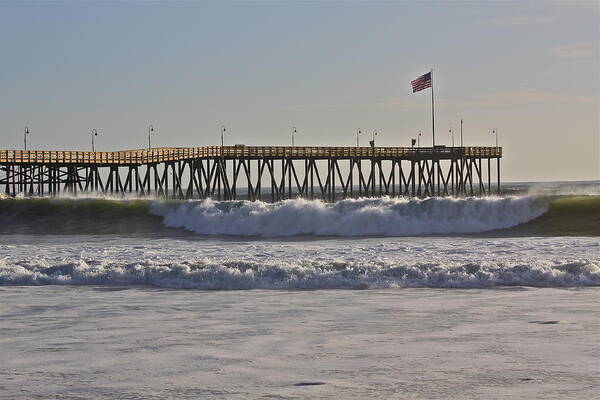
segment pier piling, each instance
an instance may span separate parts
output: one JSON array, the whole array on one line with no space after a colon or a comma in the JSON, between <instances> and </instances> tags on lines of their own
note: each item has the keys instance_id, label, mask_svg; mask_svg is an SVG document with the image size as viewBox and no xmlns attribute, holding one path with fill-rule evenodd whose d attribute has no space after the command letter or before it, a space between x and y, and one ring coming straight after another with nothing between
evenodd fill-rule
<instances>
[{"instance_id":1,"label":"pier piling","mask_svg":"<svg viewBox=\"0 0 600 400\"><path fill-rule=\"evenodd\" d=\"M86 193L147 196L186 199L202 199L235 200L239 199L273 201L299 197L333 202L343 198L373 196L408 196L415 197L487 195L492 193L492 160L496 158L497 192L500 193L500 162L502 147L448 147L440 146L424 148L389 147L285 147L236 145L183 148L157 148L109 152L11 150L0 150L0 190L13 197L20 193L31 196ZM484 170L483 160L487 160L487 171Z\"/></svg>"}]
</instances>

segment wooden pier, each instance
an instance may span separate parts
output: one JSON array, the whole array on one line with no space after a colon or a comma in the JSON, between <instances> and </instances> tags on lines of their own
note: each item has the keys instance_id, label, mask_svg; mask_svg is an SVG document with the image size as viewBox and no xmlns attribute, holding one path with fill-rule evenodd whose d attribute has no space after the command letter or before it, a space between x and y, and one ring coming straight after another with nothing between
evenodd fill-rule
<instances>
[{"instance_id":1,"label":"wooden pier","mask_svg":"<svg viewBox=\"0 0 600 400\"><path fill-rule=\"evenodd\" d=\"M467 196L500 193L500 171L501 147L448 147L440 146L423 148L391 147L300 147L246 146L238 145L179 148L157 148L109 152L12 150L0 150L0 191L8 195L57 195L61 193L95 193L176 198L212 198L222 200L240 199L274 201L297 197L321 199L330 202L349 197L374 196Z\"/></svg>"}]
</instances>

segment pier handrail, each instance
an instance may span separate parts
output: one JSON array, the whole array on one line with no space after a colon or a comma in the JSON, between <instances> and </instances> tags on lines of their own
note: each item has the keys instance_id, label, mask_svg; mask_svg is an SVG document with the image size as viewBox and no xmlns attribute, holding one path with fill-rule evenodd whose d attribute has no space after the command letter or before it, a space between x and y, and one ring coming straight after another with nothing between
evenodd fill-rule
<instances>
[{"instance_id":1,"label":"pier handrail","mask_svg":"<svg viewBox=\"0 0 600 400\"><path fill-rule=\"evenodd\" d=\"M465 157L502 158L502 147L447 147L443 146L415 148L411 147L334 147L312 146L248 146L238 145L232 146L172 147L167 147L106 152L29 150L0 150L0 163L35 164L67 164L134 165L160 163L164 162L219 157L238 158L242 157L273 158L295 157L300 158L400 158L437 157L448 158Z\"/></svg>"}]
</instances>

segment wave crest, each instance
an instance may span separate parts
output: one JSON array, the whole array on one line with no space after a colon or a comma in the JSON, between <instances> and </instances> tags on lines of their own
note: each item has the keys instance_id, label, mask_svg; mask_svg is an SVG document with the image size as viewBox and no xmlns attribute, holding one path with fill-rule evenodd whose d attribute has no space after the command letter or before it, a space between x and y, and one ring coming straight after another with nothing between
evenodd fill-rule
<instances>
[{"instance_id":1,"label":"wave crest","mask_svg":"<svg viewBox=\"0 0 600 400\"><path fill-rule=\"evenodd\" d=\"M174 204L166 202L153 202L150 207L150 213L162 217L164 226L184 228L198 234L256 236L272 237L306 235L341 236L401 236L435 234L474 233L513 227L539 217L548 210L547 204L529 197L445 198L412 199L383 197L373 198L349 199L330 204L314 200L295 199L272 203L242 201L220 202L210 200L190 201Z\"/></svg>"},{"instance_id":2,"label":"wave crest","mask_svg":"<svg viewBox=\"0 0 600 400\"><path fill-rule=\"evenodd\" d=\"M380 262L362 263L334 260L330 261L302 260L295 262L257 262L239 259L217 260L207 258L196 262L161 263L148 260L137 263L116 263L79 260L51 265L32 263L6 264L0 266L0 286L7 285L104 285L117 286L146 285L169 288L216 290L262 289L361 289L403 287L470 288L481 288L497 286L524 286L547 287L600 286L600 265L597 260L548 260L524 263L456 263L447 265L438 263L402 264Z\"/></svg>"}]
</instances>

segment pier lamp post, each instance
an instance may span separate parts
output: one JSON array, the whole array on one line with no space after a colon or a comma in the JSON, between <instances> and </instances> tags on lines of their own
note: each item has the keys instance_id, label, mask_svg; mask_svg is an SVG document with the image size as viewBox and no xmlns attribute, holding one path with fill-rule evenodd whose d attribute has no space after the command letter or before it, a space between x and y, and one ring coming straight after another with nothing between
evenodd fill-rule
<instances>
[{"instance_id":1,"label":"pier lamp post","mask_svg":"<svg viewBox=\"0 0 600 400\"><path fill-rule=\"evenodd\" d=\"M453 127L450 127L449 132L451 136L452 147L454 147L454 136Z\"/></svg>"},{"instance_id":2,"label":"pier lamp post","mask_svg":"<svg viewBox=\"0 0 600 400\"><path fill-rule=\"evenodd\" d=\"M148 127L148 149L152 148L151 147L151 134L154 133L154 128L152 124L151 123Z\"/></svg>"},{"instance_id":3,"label":"pier lamp post","mask_svg":"<svg viewBox=\"0 0 600 400\"><path fill-rule=\"evenodd\" d=\"M359 147L360 147L359 144L359 136L362 135L362 132L359 128L356 135L356 146Z\"/></svg>"},{"instance_id":4,"label":"pier lamp post","mask_svg":"<svg viewBox=\"0 0 600 400\"><path fill-rule=\"evenodd\" d=\"M420 147L420 138L422 135L422 133L419 129L417 139L417 145L419 149Z\"/></svg>"},{"instance_id":5,"label":"pier lamp post","mask_svg":"<svg viewBox=\"0 0 600 400\"><path fill-rule=\"evenodd\" d=\"M295 145L295 135L297 134L297 130L296 127L293 127L292 130L291 139L292 147L296 146Z\"/></svg>"},{"instance_id":6,"label":"pier lamp post","mask_svg":"<svg viewBox=\"0 0 600 400\"><path fill-rule=\"evenodd\" d=\"M91 138L92 152L95 152L95 148L94 137L97 136L98 136L98 131L96 129L92 129L90 133L91 134Z\"/></svg>"},{"instance_id":7,"label":"pier lamp post","mask_svg":"<svg viewBox=\"0 0 600 400\"><path fill-rule=\"evenodd\" d=\"M460 124L460 139L461 147L464 147L463 142L463 120L461 117Z\"/></svg>"},{"instance_id":8,"label":"pier lamp post","mask_svg":"<svg viewBox=\"0 0 600 400\"><path fill-rule=\"evenodd\" d=\"M25 126L24 131L24 149L26 152L27 148L27 137L29 134L30 133L28 128L29 127Z\"/></svg>"},{"instance_id":9,"label":"pier lamp post","mask_svg":"<svg viewBox=\"0 0 600 400\"><path fill-rule=\"evenodd\" d=\"M495 147L498 148L498 130L495 128L492 132L492 133L495 137Z\"/></svg>"},{"instance_id":10,"label":"pier lamp post","mask_svg":"<svg viewBox=\"0 0 600 400\"><path fill-rule=\"evenodd\" d=\"M224 135L226 132L226 127L223 125L222 124L220 129L221 139L221 145L223 148L224 144Z\"/></svg>"},{"instance_id":11,"label":"pier lamp post","mask_svg":"<svg viewBox=\"0 0 600 400\"><path fill-rule=\"evenodd\" d=\"M372 140L370 142L371 147L375 148L375 136L379 135L377 131L373 131L372 138Z\"/></svg>"}]
</instances>

